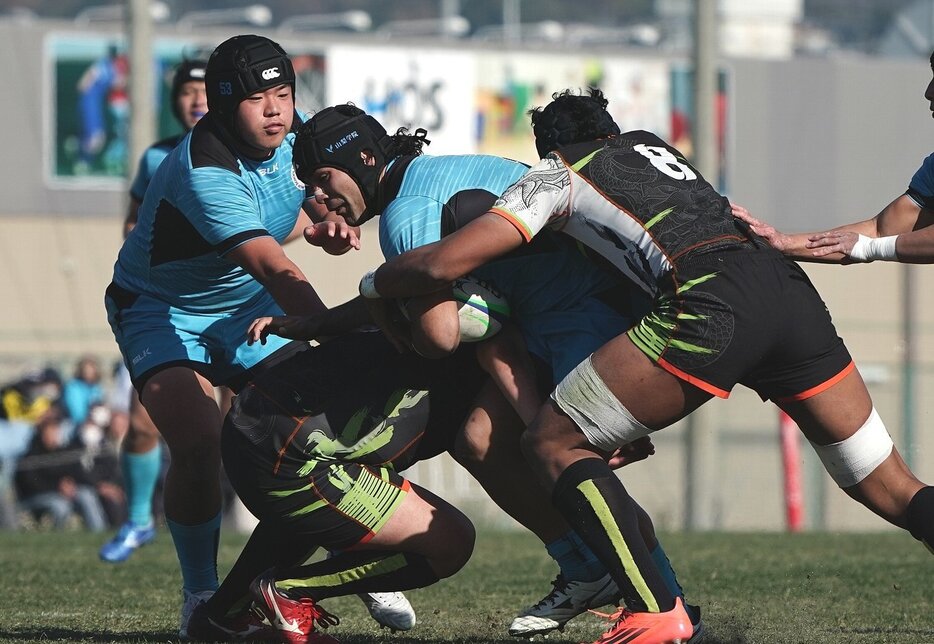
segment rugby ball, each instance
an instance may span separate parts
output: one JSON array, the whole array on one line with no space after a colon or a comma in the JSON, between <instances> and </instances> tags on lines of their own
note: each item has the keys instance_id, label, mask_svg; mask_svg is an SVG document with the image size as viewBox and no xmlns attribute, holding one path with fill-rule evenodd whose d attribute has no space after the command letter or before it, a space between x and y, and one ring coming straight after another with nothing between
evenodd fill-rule
<instances>
[{"instance_id":1,"label":"rugby ball","mask_svg":"<svg viewBox=\"0 0 934 644\"><path fill-rule=\"evenodd\" d=\"M491 337L501 330L503 324L510 316L510 310L507 300L490 284L477 279L470 274L454 281L452 288L453 299L458 303L458 314L460 330L460 338L462 342L478 342Z\"/></svg>"}]
</instances>

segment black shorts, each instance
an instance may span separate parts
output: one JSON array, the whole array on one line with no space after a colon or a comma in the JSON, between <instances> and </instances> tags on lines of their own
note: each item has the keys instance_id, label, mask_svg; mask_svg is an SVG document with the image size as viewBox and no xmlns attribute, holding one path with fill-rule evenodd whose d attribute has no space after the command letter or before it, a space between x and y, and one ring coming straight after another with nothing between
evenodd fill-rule
<instances>
[{"instance_id":1,"label":"black shorts","mask_svg":"<svg viewBox=\"0 0 934 644\"><path fill-rule=\"evenodd\" d=\"M748 386L764 398L778 402L805 399L827 389L855 368L846 347L837 334L826 306L802 269L794 262L771 250L742 248L711 253L679 265L676 272L656 299L651 312L627 334L636 346L663 368L680 378L714 395L726 398L736 382Z\"/></svg>"},{"instance_id":2,"label":"black shorts","mask_svg":"<svg viewBox=\"0 0 934 644\"><path fill-rule=\"evenodd\" d=\"M262 374L238 395L223 427L222 456L228 479L248 509L262 521L277 522L293 533L308 535L314 543L333 549L346 549L375 535L401 502L410 486L399 473L413 463L450 449L486 377L477 364L472 346L465 346L445 360L427 360L411 354L399 355L379 333L362 333L338 338L299 354Z\"/></svg>"}]
</instances>

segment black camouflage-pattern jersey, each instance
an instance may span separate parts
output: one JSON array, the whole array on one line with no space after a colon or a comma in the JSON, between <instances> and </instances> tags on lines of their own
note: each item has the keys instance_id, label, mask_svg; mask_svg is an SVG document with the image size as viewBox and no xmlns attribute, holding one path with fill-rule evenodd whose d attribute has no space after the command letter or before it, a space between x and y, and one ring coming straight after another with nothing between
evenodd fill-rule
<instances>
[{"instance_id":1,"label":"black camouflage-pattern jersey","mask_svg":"<svg viewBox=\"0 0 934 644\"><path fill-rule=\"evenodd\" d=\"M743 226L732 216L728 200L717 193L678 151L653 134L645 131L633 131L609 139L587 142L561 148L541 161L497 201L492 210L508 219L529 239L546 227L557 229L579 240L608 260L650 294L656 294L659 279L695 255L749 242Z\"/></svg>"},{"instance_id":2,"label":"black camouflage-pattern jersey","mask_svg":"<svg viewBox=\"0 0 934 644\"><path fill-rule=\"evenodd\" d=\"M383 466L399 471L417 461L448 449L484 379L470 346L462 347L452 357L434 361L409 353L400 355L379 332L349 334L304 351L260 375L238 395L225 423L224 432L239 432L253 445L250 456L254 466L272 480L287 481L305 477L313 471L341 461Z\"/></svg>"}]
</instances>

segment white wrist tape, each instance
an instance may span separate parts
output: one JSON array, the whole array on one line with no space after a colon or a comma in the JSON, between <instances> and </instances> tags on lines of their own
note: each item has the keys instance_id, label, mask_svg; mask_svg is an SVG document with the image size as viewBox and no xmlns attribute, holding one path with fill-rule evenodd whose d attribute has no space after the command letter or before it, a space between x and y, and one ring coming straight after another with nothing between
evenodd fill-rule
<instances>
[{"instance_id":1,"label":"white wrist tape","mask_svg":"<svg viewBox=\"0 0 934 644\"><path fill-rule=\"evenodd\" d=\"M368 299L379 299L380 295L377 291L375 285L375 279L376 269L368 272L361 278L358 289L361 296Z\"/></svg>"},{"instance_id":2,"label":"white wrist tape","mask_svg":"<svg viewBox=\"0 0 934 644\"><path fill-rule=\"evenodd\" d=\"M852 436L840 442L824 446L812 445L827 471L840 488L850 487L862 481L884 461L892 452L894 444L875 408L873 408L869 418Z\"/></svg>"},{"instance_id":3,"label":"white wrist tape","mask_svg":"<svg viewBox=\"0 0 934 644\"><path fill-rule=\"evenodd\" d=\"M859 234L857 241L849 254L852 259L864 262L870 262L875 260L890 261L897 261L896 248L896 243L897 235L876 238L872 238Z\"/></svg>"}]
</instances>

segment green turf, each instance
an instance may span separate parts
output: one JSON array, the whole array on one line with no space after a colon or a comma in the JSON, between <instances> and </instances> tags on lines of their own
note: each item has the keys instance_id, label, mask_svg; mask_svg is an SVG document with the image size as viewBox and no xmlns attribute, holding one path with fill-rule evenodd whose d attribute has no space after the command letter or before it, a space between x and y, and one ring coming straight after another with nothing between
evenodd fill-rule
<instances>
[{"instance_id":1,"label":"green turf","mask_svg":"<svg viewBox=\"0 0 934 644\"><path fill-rule=\"evenodd\" d=\"M828 534L667 534L663 540L692 602L701 604L711 643L815 643L834 642L934 644L934 559L916 542L902 532L867 535ZM63 533L0 533L0 643L41 642L176 642L179 584L175 558L167 532L123 565L105 565L95 558L102 537L80 532ZM480 532L474 558L460 574L433 587L408 593L420 620L413 632L391 635L376 628L357 599L342 598L325 602L325 607L341 616L342 624L329 632L347 644L371 644L376 642L467 643L516 642L504 633L515 611L543 595L556 569L533 538L513 532ZM549 644L594 640L604 625L595 615L585 615L572 622L564 633L551 634ZM243 541L241 537L225 535L220 555L222 570L229 566Z\"/></svg>"}]
</instances>

